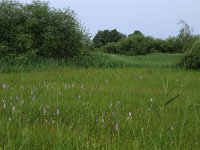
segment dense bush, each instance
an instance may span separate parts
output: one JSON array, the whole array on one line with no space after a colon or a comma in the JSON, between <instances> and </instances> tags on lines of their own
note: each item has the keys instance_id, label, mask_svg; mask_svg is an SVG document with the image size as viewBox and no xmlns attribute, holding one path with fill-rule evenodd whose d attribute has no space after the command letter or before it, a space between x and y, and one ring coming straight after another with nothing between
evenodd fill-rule
<instances>
[{"instance_id":1,"label":"dense bush","mask_svg":"<svg viewBox=\"0 0 200 150\"><path fill-rule=\"evenodd\" d=\"M115 42L115 43L119 41L121 39L127 36L125 36L125 35L119 32L115 29L114 30L110 30L98 31L98 33L94 36L93 41L94 47L99 48L103 46L108 44L109 43Z\"/></svg>"},{"instance_id":2,"label":"dense bush","mask_svg":"<svg viewBox=\"0 0 200 150\"><path fill-rule=\"evenodd\" d=\"M38 1L34 1L29 4L23 4L19 2L5 0L0 2L0 58L6 58L7 60L18 59L25 61L35 57L56 58L64 58L73 57L85 53L87 48L90 44L87 36L83 29L80 25L76 18L76 14L69 9L61 10L55 9L50 7L48 3Z\"/></svg>"},{"instance_id":3,"label":"dense bush","mask_svg":"<svg viewBox=\"0 0 200 150\"><path fill-rule=\"evenodd\" d=\"M160 50L161 52L168 53L179 53L183 52L184 43L182 41L179 37L170 37L165 40L163 40L160 46L160 49L157 50Z\"/></svg>"},{"instance_id":4,"label":"dense bush","mask_svg":"<svg viewBox=\"0 0 200 150\"><path fill-rule=\"evenodd\" d=\"M108 44L105 46L103 48L104 51L110 53L118 54L133 55L144 55L153 51L155 51L154 47L155 43L153 38L149 37L145 37L145 36L139 34L135 34L123 39L116 43L112 43Z\"/></svg>"},{"instance_id":5,"label":"dense bush","mask_svg":"<svg viewBox=\"0 0 200 150\"><path fill-rule=\"evenodd\" d=\"M200 39L199 39L195 41L191 49L189 50L191 51L186 52L185 56L182 59L180 63L180 65L189 69L200 69Z\"/></svg>"}]
</instances>

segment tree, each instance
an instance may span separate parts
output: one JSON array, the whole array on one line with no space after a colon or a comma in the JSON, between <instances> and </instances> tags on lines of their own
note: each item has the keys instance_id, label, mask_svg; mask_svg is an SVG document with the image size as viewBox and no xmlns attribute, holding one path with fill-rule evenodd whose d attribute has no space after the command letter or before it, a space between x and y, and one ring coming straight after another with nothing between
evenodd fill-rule
<instances>
[{"instance_id":1,"label":"tree","mask_svg":"<svg viewBox=\"0 0 200 150\"><path fill-rule=\"evenodd\" d=\"M200 39L197 39L192 46L192 48L187 52L186 52L184 56L181 60L180 65L186 68L191 69L200 69Z\"/></svg>"},{"instance_id":2,"label":"tree","mask_svg":"<svg viewBox=\"0 0 200 150\"><path fill-rule=\"evenodd\" d=\"M195 39L192 34L193 30L192 26L191 28L190 25L183 20L181 20L177 23L180 25L182 25L182 27L180 28L178 37L182 43L183 44L183 48L182 51L186 51L190 49L192 46L195 40Z\"/></svg>"},{"instance_id":3,"label":"tree","mask_svg":"<svg viewBox=\"0 0 200 150\"><path fill-rule=\"evenodd\" d=\"M98 31L96 35L94 36L93 41L94 46L99 48L109 43L115 42L113 43L115 43L122 39L123 38L127 36L119 32L115 29L112 30L110 30Z\"/></svg>"},{"instance_id":4,"label":"tree","mask_svg":"<svg viewBox=\"0 0 200 150\"><path fill-rule=\"evenodd\" d=\"M137 30L135 30L134 33L133 33L128 36L136 35L140 35L144 36L144 35L141 31Z\"/></svg>"},{"instance_id":5,"label":"tree","mask_svg":"<svg viewBox=\"0 0 200 150\"><path fill-rule=\"evenodd\" d=\"M29 4L25 4L15 1L4 0L0 2L0 48L1 58L16 59L21 58L19 59L27 60L34 57L57 58L55 59L74 57L84 53L89 45L89 38L83 28L77 20L76 15L73 11L67 8L63 10L51 8L48 3L39 1L34 1Z\"/></svg>"},{"instance_id":6,"label":"tree","mask_svg":"<svg viewBox=\"0 0 200 150\"><path fill-rule=\"evenodd\" d=\"M193 28L188 25L190 24L187 24L184 20L180 20L178 23L179 25L183 25L182 26L179 31L179 35L178 35L181 39L186 40L192 36Z\"/></svg>"}]
</instances>

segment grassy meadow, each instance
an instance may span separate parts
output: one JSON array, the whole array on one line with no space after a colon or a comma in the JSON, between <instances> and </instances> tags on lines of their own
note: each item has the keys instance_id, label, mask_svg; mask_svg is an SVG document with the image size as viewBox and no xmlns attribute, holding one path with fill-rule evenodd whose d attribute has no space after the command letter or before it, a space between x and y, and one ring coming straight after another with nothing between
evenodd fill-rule
<instances>
[{"instance_id":1,"label":"grassy meadow","mask_svg":"<svg viewBox=\"0 0 200 150\"><path fill-rule=\"evenodd\" d=\"M188 71L174 67L174 64L180 56L176 55L162 54L158 54L136 57L131 57L111 55L104 54L105 61L98 63L103 67L97 68L95 66L85 68L61 65L48 65L52 67L48 67L40 65L31 66L31 69L13 71L11 66L9 71L2 64L0 76L0 149L86 149L168 149L175 149L179 150L196 149L200 148L200 77L200 72L196 71Z\"/></svg>"}]
</instances>

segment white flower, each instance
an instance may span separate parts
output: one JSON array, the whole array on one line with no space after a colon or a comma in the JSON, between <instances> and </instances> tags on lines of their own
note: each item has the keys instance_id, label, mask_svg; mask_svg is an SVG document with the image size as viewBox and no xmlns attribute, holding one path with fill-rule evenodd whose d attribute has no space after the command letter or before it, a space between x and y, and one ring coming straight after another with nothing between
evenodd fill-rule
<instances>
[{"instance_id":1,"label":"white flower","mask_svg":"<svg viewBox=\"0 0 200 150\"><path fill-rule=\"evenodd\" d=\"M130 111L128 114L128 117L125 119L130 120L132 119L132 113Z\"/></svg>"},{"instance_id":2,"label":"white flower","mask_svg":"<svg viewBox=\"0 0 200 150\"><path fill-rule=\"evenodd\" d=\"M153 102L153 100L154 99L150 98L150 102Z\"/></svg>"},{"instance_id":3,"label":"white flower","mask_svg":"<svg viewBox=\"0 0 200 150\"><path fill-rule=\"evenodd\" d=\"M101 122L104 123L104 121L105 121L103 117L102 118Z\"/></svg>"},{"instance_id":4,"label":"white flower","mask_svg":"<svg viewBox=\"0 0 200 150\"><path fill-rule=\"evenodd\" d=\"M5 85L4 83L2 86L3 89L6 89L7 87L6 83Z\"/></svg>"},{"instance_id":5,"label":"white flower","mask_svg":"<svg viewBox=\"0 0 200 150\"><path fill-rule=\"evenodd\" d=\"M116 103L116 106L119 106L120 104L120 102L118 100Z\"/></svg>"},{"instance_id":6,"label":"white flower","mask_svg":"<svg viewBox=\"0 0 200 150\"><path fill-rule=\"evenodd\" d=\"M46 108L44 106L43 110L43 114L46 114L47 112Z\"/></svg>"},{"instance_id":7,"label":"white flower","mask_svg":"<svg viewBox=\"0 0 200 150\"><path fill-rule=\"evenodd\" d=\"M14 105L12 108L12 112L16 112L16 107Z\"/></svg>"},{"instance_id":8,"label":"white flower","mask_svg":"<svg viewBox=\"0 0 200 150\"><path fill-rule=\"evenodd\" d=\"M4 110L6 110L6 103L4 103L3 106Z\"/></svg>"},{"instance_id":9,"label":"white flower","mask_svg":"<svg viewBox=\"0 0 200 150\"><path fill-rule=\"evenodd\" d=\"M59 115L60 111L58 108L56 111L57 117Z\"/></svg>"},{"instance_id":10,"label":"white flower","mask_svg":"<svg viewBox=\"0 0 200 150\"><path fill-rule=\"evenodd\" d=\"M116 131L119 131L119 123L116 123L115 127Z\"/></svg>"}]
</instances>

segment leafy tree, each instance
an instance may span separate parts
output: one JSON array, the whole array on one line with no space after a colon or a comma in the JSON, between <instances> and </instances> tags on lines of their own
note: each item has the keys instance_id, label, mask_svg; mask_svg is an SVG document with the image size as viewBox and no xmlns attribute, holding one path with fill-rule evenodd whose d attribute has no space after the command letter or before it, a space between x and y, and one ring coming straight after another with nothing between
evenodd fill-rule
<instances>
[{"instance_id":1,"label":"leafy tree","mask_svg":"<svg viewBox=\"0 0 200 150\"><path fill-rule=\"evenodd\" d=\"M144 35L141 31L137 30L135 30L134 33L129 35L129 36L136 35L143 35L144 37Z\"/></svg>"},{"instance_id":2,"label":"leafy tree","mask_svg":"<svg viewBox=\"0 0 200 150\"><path fill-rule=\"evenodd\" d=\"M51 8L48 3L39 1L34 1L29 4L25 4L15 1L4 0L0 2L0 48L1 58L14 59L22 59L26 61L34 57L38 57L55 58L57 59L62 58L74 57L82 54L88 52L90 41L88 36L82 27L79 23L76 18L76 14L71 10L67 8L63 10Z\"/></svg>"},{"instance_id":3,"label":"leafy tree","mask_svg":"<svg viewBox=\"0 0 200 150\"><path fill-rule=\"evenodd\" d=\"M192 34L193 30L192 26L191 28L190 25L188 23L183 20L181 20L177 23L180 25L182 25L182 26L179 31L179 34L177 38L179 38L181 41L183 45L183 47L182 51L186 51L190 49L192 46L195 40L196 40Z\"/></svg>"},{"instance_id":4,"label":"leafy tree","mask_svg":"<svg viewBox=\"0 0 200 150\"><path fill-rule=\"evenodd\" d=\"M138 34L136 34L131 36L130 36L121 40L116 43L110 43L103 47L103 49L105 52L118 54L131 55L144 55L151 52L155 51L154 46L154 39L150 37L146 37L142 35Z\"/></svg>"},{"instance_id":5,"label":"leafy tree","mask_svg":"<svg viewBox=\"0 0 200 150\"><path fill-rule=\"evenodd\" d=\"M93 39L93 43L95 47L99 47L98 48L103 46L109 43L115 42L113 43L115 43L122 39L122 38L126 37L125 35L119 32L115 29L114 30L110 30L98 31L98 32Z\"/></svg>"},{"instance_id":6,"label":"leafy tree","mask_svg":"<svg viewBox=\"0 0 200 150\"><path fill-rule=\"evenodd\" d=\"M199 39L195 41L191 49L185 54L180 63L180 65L189 69L200 69L200 39Z\"/></svg>"}]
</instances>

